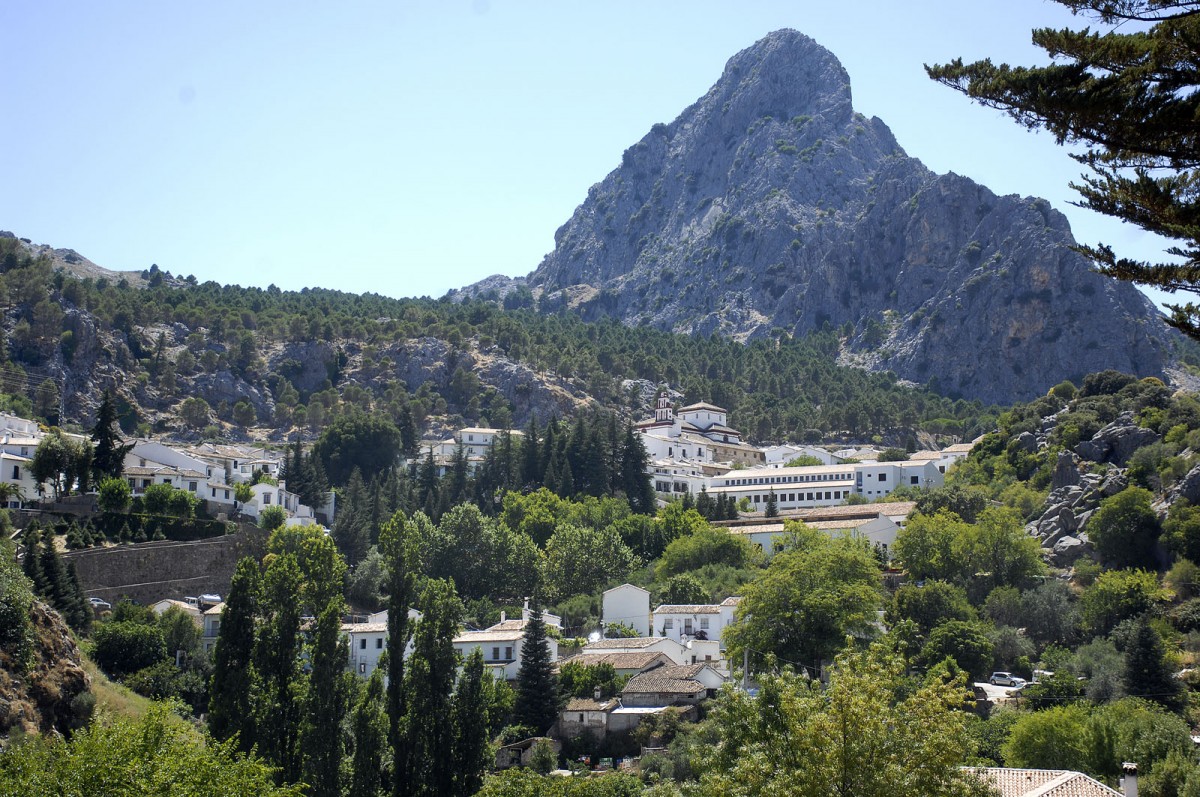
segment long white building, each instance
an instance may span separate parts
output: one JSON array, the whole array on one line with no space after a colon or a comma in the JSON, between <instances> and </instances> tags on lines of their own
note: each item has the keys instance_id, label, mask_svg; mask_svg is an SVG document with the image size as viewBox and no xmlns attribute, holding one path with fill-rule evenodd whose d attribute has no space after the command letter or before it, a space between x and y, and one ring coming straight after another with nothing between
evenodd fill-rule
<instances>
[{"instance_id":1,"label":"long white building","mask_svg":"<svg viewBox=\"0 0 1200 797\"><path fill-rule=\"evenodd\" d=\"M763 450L743 442L741 434L728 426L728 411L714 405L698 402L675 411L665 390L658 398L654 416L635 425L649 456L649 473L655 493L665 499L677 499L689 493L695 496L702 490L714 498L725 495L737 503L747 502L751 511L764 511L773 494L778 510L839 506L855 495L874 502L901 487L935 488L944 485L944 474L951 465L969 454L973 443L956 444L938 452L919 452L906 461L878 462L875 450L848 450L835 453L811 446L782 445ZM827 464L787 468L783 463L802 454L820 458ZM854 453L865 461L841 462L843 457Z\"/></svg>"}]
</instances>

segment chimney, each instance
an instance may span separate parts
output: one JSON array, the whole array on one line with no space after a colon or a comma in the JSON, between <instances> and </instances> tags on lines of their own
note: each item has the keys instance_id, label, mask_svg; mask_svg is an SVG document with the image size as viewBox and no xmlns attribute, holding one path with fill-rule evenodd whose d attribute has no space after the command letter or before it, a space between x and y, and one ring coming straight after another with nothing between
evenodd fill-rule
<instances>
[{"instance_id":1,"label":"chimney","mask_svg":"<svg viewBox=\"0 0 1200 797\"><path fill-rule=\"evenodd\" d=\"M598 702L601 698L601 687L597 685L594 689L594 699Z\"/></svg>"},{"instance_id":2,"label":"chimney","mask_svg":"<svg viewBox=\"0 0 1200 797\"><path fill-rule=\"evenodd\" d=\"M1123 793L1127 797L1138 797L1138 767L1137 763L1131 762L1123 762L1122 767L1122 777L1120 781Z\"/></svg>"},{"instance_id":3,"label":"chimney","mask_svg":"<svg viewBox=\"0 0 1200 797\"><path fill-rule=\"evenodd\" d=\"M501 616L500 621L502 623L506 621L506 613L503 609L501 612Z\"/></svg>"}]
</instances>

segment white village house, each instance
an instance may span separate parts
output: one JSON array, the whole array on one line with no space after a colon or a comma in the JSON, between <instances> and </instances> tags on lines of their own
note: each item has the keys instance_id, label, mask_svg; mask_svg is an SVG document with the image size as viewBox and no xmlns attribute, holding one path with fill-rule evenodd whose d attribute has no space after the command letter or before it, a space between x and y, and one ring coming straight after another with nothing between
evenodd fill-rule
<instances>
[{"instance_id":1,"label":"white village house","mask_svg":"<svg viewBox=\"0 0 1200 797\"><path fill-rule=\"evenodd\" d=\"M516 680L522 661L522 647L531 613L527 601L520 620L511 620L502 612L500 622L486 629L478 631L465 631L453 638L453 647L464 659L478 648L482 653L485 666L495 675L506 680ZM546 641L551 663L558 660L558 641L548 635ZM561 617L543 613L543 622L549 627L561 628Z\"/></svg>"}]
</instances>

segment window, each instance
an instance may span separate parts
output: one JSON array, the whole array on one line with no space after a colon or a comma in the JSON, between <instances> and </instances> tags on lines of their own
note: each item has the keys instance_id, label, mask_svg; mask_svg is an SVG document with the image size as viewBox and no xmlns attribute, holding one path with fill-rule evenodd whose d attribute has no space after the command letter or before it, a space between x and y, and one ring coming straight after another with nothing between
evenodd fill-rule
<instances>
[{"instance_id":1,"label":"window","mask_svg":"<svg viewBox=\"0 0 1200 797\"><path fill-rule=\"evenodd\" d=\"M917 476L911 476L910 479L910 484L913 485L918 485L919 483L919 477Z\"/></svg>"},{"instance_id":2,"label":"window","mask_svg":"<svg viewBox=\"0 0 1200 797\"><path fill-rule=\"evenodd\" d=\"M703 630L708 630L710 626L710 618L706 617L702 617L704 618L700 618L700 628Z\"/></svg>"},{"instance_id":3,"label":"window","mask_svg":"<svg viewBox=\"0 0 1200 797\"><path fill-rule=\"evenodd\" d=\"M693 633L693 622L691 618L684 619L684 633L689 634L689 635Z\"/></svg>"},{"instance_id":4,"label":"window","mask_svg":"<svg viewBox=\"0 0 1200 797\"><path fill-rule=\"evenodd\" d=\"M376 639L376 646L375 646L377 650L381 650L383 647L383 641L382 637Z\"/></svg>"},{"instance_id":5,"label":"window","mask_svg":"<svg viewBox=\"0 0 1200 797\"><path fill-rule=\"evenodd\" d=\"M887 481L887 474L885 473L881 473L877 475L880 482L884 482Z\"/></svg>"},{"instance_id":6,"label":"window","mask_svg":"<svg viewBox=\"0 0 1200 797\"><path fill-rule=\"evenodd\" d=\"M674 630L674 618L667 618L664 622L664 630Z\"/></svg>"},{"instance_id":7,"label":"window","mask_svg":"<svg viewBox=\"0 0 1200 797\"><path fill-rule=\"evenodd\" d=\"M505 660L511 660L513 657L512 652L513 654L513 649L510 645L510 647L505 647Z\"/></svg>"},{"instance_id":8,"label":"window","mask_svg":"<svg viewBox=\"0 0 1200 797\"><path fill-rule=\"evenodd\" d=\"M359 670L360 674L366 674L367 666L366 662L359 662Z\"/></svg>"},{"instance_id":9,"label":"window","mask_svg":"<svg viewBox=\"0 0 1200 797\"><path fill-rule=\"evenodd\" d=\"M20 479L20 466L14 466L13 469L12 479L16 480Z\"/></svg>"},{"instance_id":10,"label":"window","mask_svg":"<svg viewBox=\"0 0 1200 797\"><path fill-rule=\"evenodd\" d=\"M272 496L268 493L267 493L263 495L264 499L264 505L270 505Z\"/></svg>"},{"instance_id":11,"label":"window","mask_svg":"<svg viewBox=\"0 0 1200 797\"><path fill-rule=\"evenodd\" d=\"M364 651L367 647L367 640L364 638L360 640L360 649Z\"/></svg>"},{"instance_id":12,"label":"window","mask_svg":"<svg viewBox=\"0 0 1200 797\"><path fill-rule=\"evenodd\" d=\"M198 483L195 481L189 481L189 491L193 492L193 493L197 491Z\"/></svg>"},{"instance_id":13,"label":"window","mask_svg":"<svg viewBox=\"0 0 1200 797\"><path fill-rule=\"evenodd\" d=\"M499 654L500 648L498 647L493 647L492 652L492 658L494 661L500 658Z\"/></svg>"}]
</instances>

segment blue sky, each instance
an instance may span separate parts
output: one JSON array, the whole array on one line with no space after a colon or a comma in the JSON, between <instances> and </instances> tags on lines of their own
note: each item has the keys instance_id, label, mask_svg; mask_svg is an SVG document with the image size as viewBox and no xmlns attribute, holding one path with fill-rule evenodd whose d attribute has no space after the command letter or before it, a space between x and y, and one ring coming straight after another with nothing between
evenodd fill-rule
<instances>
[{"instance_id":1,"label":"blue sky","mask_svg":"<svg viewBox=\"0 0 1200 797\"><path fill-rule=\"evenodd\" d=\"M0 95L5 121L0 130L4 188L0 192L0 227L37 242L75 249L108 269L144 269L151 264L202 280L293 289L317 286L398 296L437 295L493 274L528 274L553 246L553 232L653 123L669 121L712 86L730 57L771 31L788 26L806 33L837 55L851 76L856 110L885 120L905 150L935 171L963 173L1002 194L1042 195L1071 218L1077 239L1110 243L1123 253L1155 258L1163 244L1138 229L1068 206L1079 168L1048 135L1026 132L997 111L982 108L925 78L922 66L960 56L1031 63L1041 60L1028 35L1034 26L1082 26L1058 4L1039 0L781 2L457 0L422 2L79 2L13 0L0 6Z\"/></svg>"}]
</instances>

